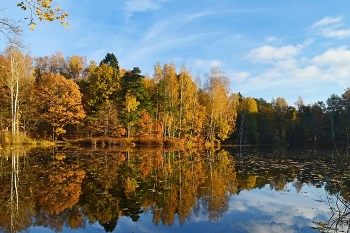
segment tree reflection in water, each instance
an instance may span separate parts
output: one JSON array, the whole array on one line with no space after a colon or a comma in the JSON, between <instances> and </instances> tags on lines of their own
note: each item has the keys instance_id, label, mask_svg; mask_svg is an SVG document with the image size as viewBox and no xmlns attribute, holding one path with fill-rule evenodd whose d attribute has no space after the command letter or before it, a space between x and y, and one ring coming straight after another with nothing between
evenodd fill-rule
<instances>
[{"instance_id":1,"label":"tree reflection in water","mask_svg":"<svg viewBox=\"0 0 350 233\"><path fill-rule=\"evenodd\" d=\"M326 201L325 201L328 205L331 211L331 215L329 219L325 222L316 222L314 223L318 226L313 228L321 232L339 233L342 232L350 232L350 203L342 197L338 195L331 196L333 197L328 196Z\"/></svg>"},{"instance_id":2,"label":"tree reflection in water","mask_svg":"<svg viewBox=\"0 0 350 233\"><path fill-rule=\"evenodd\" d=\"M106 150L82 150L78 148L55 149L35 150L26 153L22 150L10 150L1 152L0 165L0 229L4 232L17 232L37 226L47 227L57 232L64 231L64 227L75 229L84 228L91 224L100 224L106 232L112 232L116 227L121 217L125 216L135 222L139 221L141 214L151 214L153 223L171 226L177 223L183 225L192 218L204 214L209 221L218 221L229 209L230 195L236 195L243 191L268 186L277 191L284 190L287 183L293 182L298 193L305 184L321 187L326 183L325 190L338 199L328 199L334 213L326 225L318 224L324 230L341 226L336 216L342 213L341 221L344 226L347 215L349 186L344 178L345 168L335 167L330 170L328 164L336 162L319 154L315 157L297 155L288 157L284 152L278 151L262 156L255 152L240 151L237 157L224 150L201 152L196 151L132 150L126 152L113 148ZM329 182L338 177L337 182Z\"/></svg>"},{"instance_id":3,"label":"tree reflection in water","mask_svg":"<svg viewBox=\"0 0 350 233\"><path fill-rule=\"evenodd\" d=\"M10 211L10 216L11 232L15 232L17 227L16 226L19 222L20 217L19 214L19 207L18 190L18 186L19 178L18 180L19 166L19 155L17 151L12 151L11 156L12 163L11 170L11 177L10 194L10 198L8 203Z\"/></svg>"},{"instance_id":4,"label":"tree reflection in water","mask_svg":"<svg viewBox=\"0 0 350 233\"><path fill-rule=\"evenodd\" d=\"M331 177L329 177L325 188L328 192L324 202L328 205L331 212L330 218L325 222L317 222L317 228L315 228L321 232L339 233L342 232L350 232L350 175L349 166L350 164L348 152L345 156L341 156L337 151L332 154L332 159L336 160L337 167L333 167L334 163L329 164L333 169L331 169L340 172Z\"/></svg>"},{"instance_id":5,"label":"tree reflection in water","mask_svg":"<svg viewBox=\"0 0 350 233\"><path fill-rule=\"evenodd\" d=\"M28 209L29 203L19 197L26 191L22 187L21 181L20 177L21 169L23 169L23 163L25 159L26 154L24 150L16 148L11 148L11 150L6 150L1 153L0 162L1 171L0 169L1 188L0 195L1 195L0 202L0 216L1 222L0 229L2 229L6 232L17 232L27 228L31 225L31 219L32 213Z\"/></svg>"}]
</instances>

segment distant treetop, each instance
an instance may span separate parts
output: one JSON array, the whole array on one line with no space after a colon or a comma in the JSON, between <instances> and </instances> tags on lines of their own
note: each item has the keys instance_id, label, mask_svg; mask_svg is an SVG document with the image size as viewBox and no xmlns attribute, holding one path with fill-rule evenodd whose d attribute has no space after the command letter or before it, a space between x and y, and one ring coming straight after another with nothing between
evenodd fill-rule
<instances>
[{"instance_id":1,"label":"distant treetop","mask_svg":"<svg viewBox=\"0 0 350 233\"><path fill-rule=\"evenodd\" d=\"M112 67L117 70L119 70L119 65L118 61L116 57L113 53L107 53L104 59L100 62L100 67L103 63L105 64Z\"/></svg>"}]
</instances>

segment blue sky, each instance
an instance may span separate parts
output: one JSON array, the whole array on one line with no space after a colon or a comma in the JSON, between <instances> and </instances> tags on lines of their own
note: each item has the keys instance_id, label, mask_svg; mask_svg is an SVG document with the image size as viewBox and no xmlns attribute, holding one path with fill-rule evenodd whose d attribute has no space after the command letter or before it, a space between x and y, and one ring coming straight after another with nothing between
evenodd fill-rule
<instances>
[{"instance_id":1,"label":"blue sky","mask_svg":"<svg viewBox=\"0 0 350 233\"><path fill-rule=\"evenodd\" d=\"M324 101L333 93L341 95L350 84L350 2L346 0L329 1L323 0L295 0L291 1L263 0L201 0L107 0L101 1L83 0L56 0L58 4L70 14L68 32L57 23L40 23L34 31L30 31L26 27L24 41L29 46L31 56L45 56L60 51L66 56L77 55L86 56L88 60L101 61L107 53L114 53L122 68L131 69L137 66L145 73L153 75L153 67L158 61L162 64L174 62L179 71L183 63L195 76L199 73L203 80L211 67L218 67L229 77L231 92L241 92L245 97L263 98L269 102L272 98L284 97L291 106L300 95L306 104L311 104L319 100ZM16 8L16 1L6 0L1 5L6 7L5 14L13 18L26 17L21 10ZM1 36L0 47L5 48L4 38Z\"/></svg>"}]
</instances>

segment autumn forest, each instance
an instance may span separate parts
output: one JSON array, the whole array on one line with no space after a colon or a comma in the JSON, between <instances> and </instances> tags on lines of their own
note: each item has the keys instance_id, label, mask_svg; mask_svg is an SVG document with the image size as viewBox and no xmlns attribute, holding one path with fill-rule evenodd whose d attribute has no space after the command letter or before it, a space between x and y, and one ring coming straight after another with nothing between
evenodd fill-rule
<instances>
[{"instance_id":1,"label":"autumn forest","mask_svg":"<svg viewBox=\"0 0 350 233\"><path fill-rule=\"evenodd\" d=\"M349 145L350 106L350 90L348 89L340 96L333 94L324 102L320 101L306 106L300 96L291 107L282 96L268 102L263 99L246 97L239 93L231 93L229 86L229 78L218 68L211 68L205 76L194 75L184 64L179 70L173 63L155 64L153 74L142 75L140 68L135 67L131 70L121 68L114 54L109 52L101 62L87 62L84 56L74 55L67 58L60 52L44 57L33 57L23 53L16 47L9 47L0 55L0 144L12 142L14 137L21 140L65 140L72 141L87 138L104 138L104 142L112 144L121 139L138 144L147 141L164 143L165 140L180 141L189 145L196 143L217 143L291 146L292 147L309 146L344 147Z\"/></svg>"}]
</instances>

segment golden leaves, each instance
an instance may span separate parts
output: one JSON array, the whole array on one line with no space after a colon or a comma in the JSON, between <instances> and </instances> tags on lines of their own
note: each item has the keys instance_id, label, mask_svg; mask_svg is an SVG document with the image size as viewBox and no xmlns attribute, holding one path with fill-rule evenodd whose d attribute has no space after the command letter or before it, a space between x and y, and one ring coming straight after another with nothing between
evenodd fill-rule
<instances>
[{"instance_id":1,"label":"golden leaves","mask_svg":"<svg viewBox=\"0 0 350 233\"><path fill-rule=\"evenodd\" d=\"M31 101L37 106L35 110L41 114L41 120L49 124L54 128L56 135L64 134L66 132L63 128L67 125L75 125L80 123L85 117L85 113L82 104L82 96L76 83L72 80L66 78L59 74L55 75L53 73L49 73L42 76L38 85L36 85L31 96Z\"/></svg>"},{"instance_id":2,"label":"golden leaves","mask_svg":"<svg viewBox=\"0 0 350 233\"><path fill-rule=\"evenodd\" d=\"M34 30L37 24L35 21L34 17L35 17L40 21L47 21L51 22L57 20L68 30L68 23L67 21L69 14L63 10L58 6L55 6L52 0L25 0L23 1L18 3L17 6L21 8L21 9L25 11L28 10L30 11L29 24L29 29Z\"/></svg>"},{"instance_id":3,"label":"golden leaves","mask_svg":"<svg viewBox=\"0 0 350 233\"><path fill-rule=\"evenodd\" d=\"M140 103L141 102L137 101L135 96L129 91L128 91L125 98L126 98L126 109L129 114L131 111L135 111L139 105Z\"/></svg>"},{"instance_id":4,"label":"golden leaves","mask_svg":"<svg viewBox=\"0 0 350 233\"><path fill-rule=\"evenodd\" d=\"M136 190L139 186L137 183L136 179L134 178L127 177L127 179L126 179L124 184L125 192L126 197L130 198L135 194Z\"/></svg>"}]
</instances>

